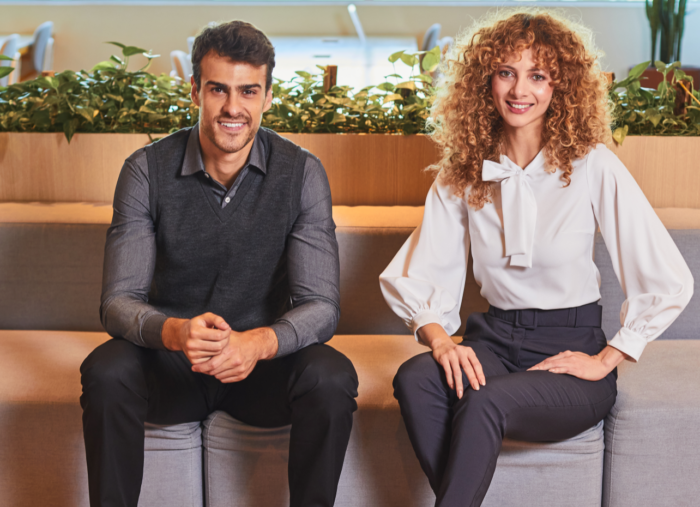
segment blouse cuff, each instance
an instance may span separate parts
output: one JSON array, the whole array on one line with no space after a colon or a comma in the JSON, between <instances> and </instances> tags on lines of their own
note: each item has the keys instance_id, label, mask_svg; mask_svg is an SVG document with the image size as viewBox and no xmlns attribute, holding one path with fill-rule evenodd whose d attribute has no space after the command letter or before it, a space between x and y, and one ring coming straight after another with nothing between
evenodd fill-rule
<instances>
[{"instance_id":1,"label":"blouse cuff","mask_svg":"<svg viewBox=\"0 0 700 507\"><path fill-rule=\"evenodd\" d=\"M421 310L413 317L411 325L415 339L420 343L417 333L420 328L428 324L434 323L438 324L442 326L442 322L440 316L433 312L429 310Z\"/></svg>"},{"instance_id":2,"label":"blouse cuff","mask_svg":"<svg viewBox=\"0 0 700 507\"><path fill-rule=\"evenodd\" d=\"M636 362L638 361L648 342L643 336L627 328L622 327L609 343L609 345L628 355Z\"/></svg>"}]
</instances>

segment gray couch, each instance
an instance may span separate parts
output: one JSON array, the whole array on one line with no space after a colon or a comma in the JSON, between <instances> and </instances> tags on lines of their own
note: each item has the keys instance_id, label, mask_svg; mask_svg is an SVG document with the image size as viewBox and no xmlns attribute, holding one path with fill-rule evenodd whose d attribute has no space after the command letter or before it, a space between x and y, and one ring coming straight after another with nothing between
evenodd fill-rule
<instances>
[{"instance_id":1,"label":"gray couch","mask_svg":"<svg viewBox=\"0 0 700 507\"><path fill-rule=\"evenodd\" d=\"M104 237L111 213L108 207L74 204L51 205L0 203L0 457L0 497L6 506L87 506L87 487L78 398L80 391L78 366L89 352L109 337L101 331L98 316ZM639 363L621 365L618 401L605 422L568 441L538 444L506 441L484 506L602 506L618 507L699 505L700 477L700 367L700 304L696 295L680 319L658 340L648 346ZM337 506L415 507L432 505L434 498L414 456L391 390L391 380L401 362L426 349L415 343L400 320L389 311L379 292L377 277L421 218L422 208L335 207L341 258L341 322L331 343L354 362L360 379L359 405L338 493ZM218 411L202 422L167 427L148 425L146 436L146 463L140 506L233 506L272 507L285 505L288 428L263 430L245 425ZM697 278L700 274L700 210L667 210L658 210ZM623 298L602 241L597 240L595 253L602 279L604 329L610 338L619 326L618 312ZM462 310L463 322L469 313L487 309L469 270Z\"/></svg>"}]
</instances>

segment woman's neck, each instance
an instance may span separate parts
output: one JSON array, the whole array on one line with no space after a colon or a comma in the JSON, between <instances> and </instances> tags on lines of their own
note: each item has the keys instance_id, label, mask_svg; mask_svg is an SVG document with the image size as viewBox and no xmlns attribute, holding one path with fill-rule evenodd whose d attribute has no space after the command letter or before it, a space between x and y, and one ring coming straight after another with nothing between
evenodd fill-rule
<instances>
[{"instance_id":1,"label":"woman's neck","mask_svg":"<svg viewBox=\"0 0 700 507\"><path fill-rule=\"evenodd\" d=\"M542 124L537 125L531 125L515 128L505 125L505 155L512 161L520 167L524 169L532 162L541 150L541 140Z\"/></svg>"}]
</instances>

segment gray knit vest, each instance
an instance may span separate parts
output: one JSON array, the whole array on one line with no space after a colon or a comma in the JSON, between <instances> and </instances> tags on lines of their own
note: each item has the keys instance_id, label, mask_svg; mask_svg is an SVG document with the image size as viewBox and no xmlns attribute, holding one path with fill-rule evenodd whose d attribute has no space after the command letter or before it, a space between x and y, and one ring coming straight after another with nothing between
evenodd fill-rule
<instances>
[{"instance_id":1,"label":"gray knit vest","mask_svg":"<svg viewBox=\"0 0 700 507\"><path fill-rule=\"evenodd\" d=\"M150 206L156 234L156 259L153 279L148 302L168 316L190 319L207 311L222 316L234 330L242 331L271 324L289 309L291 301L287 275L286 248L287 237L299 213L306 151L268 129L260 128L257 135L262 137L267 158L266 175L254 169L249 172L231 201L222 209L200 175L181 176L181 170L191 129L181 130L146 147L150 185Z\"/></svg>"}]
</instances>

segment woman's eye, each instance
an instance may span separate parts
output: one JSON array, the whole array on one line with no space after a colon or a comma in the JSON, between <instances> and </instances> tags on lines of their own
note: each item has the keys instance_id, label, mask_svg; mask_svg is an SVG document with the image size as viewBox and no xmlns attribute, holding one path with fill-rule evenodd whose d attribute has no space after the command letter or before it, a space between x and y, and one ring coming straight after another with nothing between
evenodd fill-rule
<instances>
[{"instance_id":1,"label":"woman's eye","mask_svg":"<svg viewBox=\"0 0 700 507\"><path fill-rule=\"evenodd\" d=\"M545 79L545 77L537 74L533 76L533 79L536 81L544 81Z\"/></svg>"},{"instance_id":2,"label":"woman's eye","mask_svg":"<svg viewBox=\"0 0 700 507\"><path fill-rule=\"evenodd\" d=\"M511 73L510 71L500 71L499 74L502 77L510 77Z\"/></svg>"}]
</instances>

